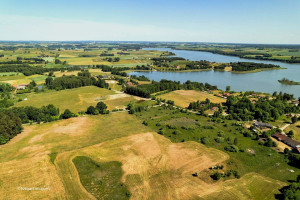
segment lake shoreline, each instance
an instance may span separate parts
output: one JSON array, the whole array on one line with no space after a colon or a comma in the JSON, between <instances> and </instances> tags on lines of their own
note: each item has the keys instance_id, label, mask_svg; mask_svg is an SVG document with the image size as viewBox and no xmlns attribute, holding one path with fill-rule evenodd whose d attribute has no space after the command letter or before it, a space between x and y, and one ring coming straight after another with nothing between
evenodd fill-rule
<instances>
[{"instance_id":1,"label":"lake shoreline","mask_svg":"<svg viewBox=\"0 0 300 200\"><path fill-rule=\"evenodd\" d=\"M218 55L230 56L237 57L243 59L251 59L255 60L270 61L280 62L284 63L293 64L300 64L300 62L290 62L282 60L274 59L270 59L258 58L246 57L234 55L230 55L225 53L217 53L213 51L208 50L194 49L187 49L189 48L183 49L170 48L173 50L178 50L195 51L207 52Z\"/></svg>"}]
</instances>

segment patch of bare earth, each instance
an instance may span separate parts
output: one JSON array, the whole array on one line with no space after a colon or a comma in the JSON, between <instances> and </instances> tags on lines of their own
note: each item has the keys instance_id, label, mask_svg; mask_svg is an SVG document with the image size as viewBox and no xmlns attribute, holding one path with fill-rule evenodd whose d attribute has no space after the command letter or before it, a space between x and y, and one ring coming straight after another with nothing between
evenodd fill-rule
<instances>
[{"instance_id":1,"label":"patch of bare earth","mask_svg":"<svg viewBox=\"0 0 300 200\"><path fill-rule=\"evenodd\" d=\"M76 118L72 118L65 120L63 120L57 123L53 124L51 128L48 128L48 130L44 132L33 137L29 142L30 143L41 141L44 136L51 133L56 134L66 134L74 136L80 135L86 132L91 126L91 121L86 117L80 117Z\"/></svg>"}]
</instances>

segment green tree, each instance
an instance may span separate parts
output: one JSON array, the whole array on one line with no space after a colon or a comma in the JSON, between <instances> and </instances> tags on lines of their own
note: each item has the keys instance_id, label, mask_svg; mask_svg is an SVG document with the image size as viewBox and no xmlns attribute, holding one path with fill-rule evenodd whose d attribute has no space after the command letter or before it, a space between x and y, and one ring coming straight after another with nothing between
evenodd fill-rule
<instances>
[{"instance_id":1,"label":"green tree","mask_svg":"<svg viewBox=\"0 0 300 200\"><path fill-rule=\"evenodd\" d=\"M230 86L226 86L226 92L228 92L232 89L231 88Z\"/></svg>"},{"instance_id":2,"label":"green tree","mask_svg":"<svg viewBox=\"0 0 300 200\"><path fill-rule=\"evenodd\" d=\"M70 118L74 116L74 112L73 114L69 109L66 109L60 116L61 119L66 119Z\"/></svg>"},{"instance_id":3,"label":"green tree","mask_svg":"<svg viewBox=\"0 0 300 200\"><path fill-rule=\"evenodd\" d=\"M98 102L96 106L96 108L100 114L107 114L108 112L107 113L107 108L106 104L102 102Z\"/></svg>"},{"instance_id":4,"label":"green tree","mask_svg":"<svg viewBox=\"0 0 300 200\"><path fill-rule=\"evenodd\" d=\"M52 83L53 79L52 77L47 77L45 80L45 84L48 85L50 85Z\"/></svg>"},{"instance_id":5,"label":"green tree","mask_svg":"<svg viewBox=\"0 0 300 200\"><path fill-rule=\"evenodd\" d=\"M99 111L93 106L89 106L86 113L92 115L97 115L97 112L99 115Z\"/></svg>"},{"instance_id":6,"label":"green tree","mask_svg":"<svg viewBox=\"0 0 300 200\"><path fill-rule=\"evenodd\" d=\"M221 178L221 174L219 172L217 172L215 173L211 176L214 180L219 180Z\"/></svg>"},{"instance_id":7,"label":"green tree","mask_svg":"<svg viewBox=\"0 0 300 200\"><path fill-rule=\"evenodd\" d=\"M288 137L293 138L294 137L294 133L291 129L287 134Z\"/></svg>"},{"instance_id":8,"label":"green tree","mask_svg":"<svg viewBox=\"0 0 300 200\"><path fill-rule=\"evenodd\" d=\"M292 117L291 121L293 122L291 123L296 123L298 120L297 116L295 115L296 116Z\"/></svg>"}]
</instances>

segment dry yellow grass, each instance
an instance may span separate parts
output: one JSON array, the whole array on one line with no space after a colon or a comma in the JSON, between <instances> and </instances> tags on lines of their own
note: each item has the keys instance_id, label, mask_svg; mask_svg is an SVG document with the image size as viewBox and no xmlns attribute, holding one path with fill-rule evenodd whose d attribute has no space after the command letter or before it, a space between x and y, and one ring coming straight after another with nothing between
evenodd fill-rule
<instances>
[{"instance_id":1,"label":"dry yellow grass","mask_svg":"<svg viewBox=\"0 0 300 200\"><path fill-rule=\"evenodd\" d=\"M73 112L86 111L89 105L95 106L99 101L103 101L106 99L110 99L110 95L114 95L115 93L114 91L102 88L99 88L95 86L86 86L88 87L83 87L65 90L57 91L52 90L44 93L31 93L26 96L28 100L19 102L14 105L18 107L23 106L34 106L39 107L50 104L57 106L62 113L65 109L69 109Z\"/></svg>"},{"instance_id":2,"label":"dry yellow grass","mask_svg":"<svg viewBox=\"0 0 300 200\"><path fill-rule=\"evenodd\" d=\"M77 156L87 156L98 162L119 161L123 164L122 169L124 173L122 179L132 194L132 199L194 199L199 198L212 199L223 198L219 195L224 193L227 198L231 193L234 198L241 199L255 197L259 194L264 194L267 199L273 190L283 183L255 174L246 175L239 180L233 180L212 182L207 172L208 168L229 159L228 154L212 148L208 148L197 142L173 143L165 137L153 132L134 116L126 113L117 113L107 115L82 117L37 125L26 126L24 135L20 134L7 144L0 147L0 194L7 199L95 199L82 186L72 159ZM18 187L32 188L30 187L49 188L49 190L39 191L26 191L18 190ZM53 165L47 155L56 151L57 155ZM203 175L200 179L190 175L196 171ZM264 188L266 192L261 191Z\"/></svg>"},{"instance_id":3,"label":"dry yellow grass","mask_svg":"<svg viewBox=\"0 0 300 200\"><path fill-rule=\"evenodd\" d=\"M187 107L191 101L192 102L199 100L199 101L203 101L207 98L210 99L211 102L216 103L220 103L225 102L225 99L218 97L214 96L213 94L209 94L205 92L203 92L192 90L175 90L177 91L172 91L172 92L157 96L160 98L168 100L172 100L176 103L174 104L177 105L181 107Z\"/></svg>"}]
</instances>

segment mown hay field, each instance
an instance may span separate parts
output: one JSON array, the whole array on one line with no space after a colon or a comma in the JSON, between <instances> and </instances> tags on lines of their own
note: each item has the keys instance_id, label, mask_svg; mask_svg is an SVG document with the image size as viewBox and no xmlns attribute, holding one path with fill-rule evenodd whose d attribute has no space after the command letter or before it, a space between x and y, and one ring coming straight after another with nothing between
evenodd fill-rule
<instances>
[{"instance_id":1,"label":"mown hay field","mask_svg":"<svg viewBox=\"0 0 300 200\"><path fill-rule=\"evenodd\" d=\"M0 192L4 199L90 199L101 198L102 188L89 187L93 180L100 180L108 174L116 174L118 185L110 185L111 189L119 187L121 182L130 192L132 199L194 199L198 198L209 199L217 199L231 197L238 199L250 199L272 198L271 193L282 187L285 183L255 174L248 174L240 179L213 182L207 174L208 168L230 159L228 154L213 148L209 148L196 142L173 143L168 139L154 132L148 127L143 125L140 119L133 115L124 112L106 115L81 117L36 125L26 126L24 131L7 144L0 147ZM73 163L79 155L91 159L94 164L91 169L84 169L91 164ZM17 187L30 188L35 187L48 189L40 191L23 191ZM108 171L105 165L117 162L117 166ZM191 176L196 171L204 176L200 178ZM105 171L95 169L104 165ZM267 190L262 197L262 188ZM123 189L119 195L126 195Z\"/></svg>"},{"instance_id":2,"label":"mown hay field","mask_svg":"<svg viewBox=\"0 0 300 200\"><path fill-rule=\"evenodd\" d=\"M156 97L168 100L172 100L176 103L174 104L177 105L181 107L188 107L189 103L192 102L199 100L200 101L205 101L206 98L208 98L211 102L216 103L222 103L226 101L225 99L218 97L214 96L213 94L209 94L209 93L192 90L177 90L165 94L159 95Z\"/></svg>"}]
</instances>

